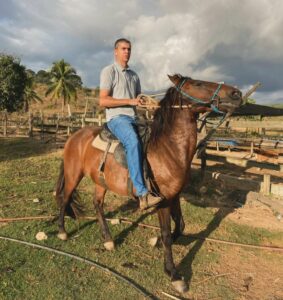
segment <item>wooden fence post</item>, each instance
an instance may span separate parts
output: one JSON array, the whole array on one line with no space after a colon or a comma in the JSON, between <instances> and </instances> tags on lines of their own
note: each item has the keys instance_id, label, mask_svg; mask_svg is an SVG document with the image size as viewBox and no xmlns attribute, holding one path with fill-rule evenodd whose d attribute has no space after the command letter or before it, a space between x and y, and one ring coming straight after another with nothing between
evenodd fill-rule
<instances>
[{"instance_id":1,"label":"wooden fence post","mask_svg":"<svg viewBox=\"0 0 283 300\"><path fill-rule=\"evenodd\" d=\"M86 117L88 106L89 98L87 97L85 97L85 104L84 117Z\"/></svg>"},{"instance_id":2,"label":"wooden fence post","mask_svg":"<svg viewBox=\"0 0 283 300\"><path fill-rule=\"evenodd\" d=\"M102 116L100 113L98 116L98 125L101 126L102 126Z\"/></svg>"},{"instance_id":3,"label":"wooden fence post","mask_svg":"<svg viewBox=\"0 0 283 300\"><path fill-rule=\"evenodd\" d=\"M30 111L29 114L29 126L28 135L29 137L33 137L33 115Z\"/></svg>"},{"instance_id":4,"label":"wooden fence post","mask_svg":"<svg viewBox=\"0 0 283 300\"><path fill-rule=\"evenodd\" d=\"M82 116L81 121L81 126L82 128L85 127L85 116Z\"/></svg>"},{"instance_id":5,"label":"wooden fence post","mask_svg":"<svg viewBox=\"0 0 283 300\"><path fill-rule=\"evenodd\" d=\"M69 115L68 120L67 132L67 136L70 136L70 131L71 133L70 127L71 119Z\"/></svg>"},{"instance_id":6,"label":"wooden fence post","mask_svg":"<svg viewBox=\"0 0 283 300\"><path fill-rule=\"evenodd\" d=\"M40 111L41 125L40 138L43 139L44 139L44 116L42 110Z\"/></svg>"},{"instance_id":7,"label":"wooden fence post","mask_svg":"<svg viewBox=\"0 0 283 300\"><path fill-rule=\"evenodd\" d=\"M15 120L16 126L16 135L19 135L19 129L21 122L21 116L18 121L18 119L17 116Z\"/></svg>"},{"instance_id":8,"label":"wooden fence post","mask_svg":"<svg viewBox=\"0 0 283 300\"><path fill-rule=\"evenodd\" d=\"M57 136L59 128L59 124L60 118L58 113L57 116L56 124L55 137L55 143L57 139Z\"/></svg>"},{"instance_id":9,"label":"wooden fence post","mask_svg":"<svg viewBox=\"0 0 283 300\"><path fill-rule=\"evenodd\" d=\"M252 140L250 148L250 157L253 157L254 155L254 143Z\"/></svg>"},{"instance_id":10,"label":"wooden fence post","mask_svg":"<svg viewBox=\"0 0 283 300\"><path fill-rule=\"evenodd\" d=\"M281 152L278 157L278 161L279 169L280 172L283 172L283 155Z\"/></svg>"},{"instance_id":11,"label":"wooden fence post","mask_svg":"<svg viewBox=\"0 0 283 300\"><path fill-rule=\"evenodd\" d=\"M71 111L70 104L67 104L68 112L68 116L71 117L72 115Z\"/></svg>"},{"instance_id":12,"label":"wooden fence post","mask_svg":"<svg viewBox=\"0 0 283 300\"><path fill-rule=\"evenodd\" d=\"M268 195L270 194L271 184L271 178L270 174L264 174L264 179L263 184L262 191L264 195Z\"/></svg>"},{"instance_id":13,"label":"wooden fence post","mask_svg":"<svg viewBox=\"0 0 283 300\"><path fill-rule=\"evenodd\" d=\"M8 121L7 112L5 109L4 113L3 126L3 134L5 138L7 135L7 125Z\"/></svg>"}]
</instances>

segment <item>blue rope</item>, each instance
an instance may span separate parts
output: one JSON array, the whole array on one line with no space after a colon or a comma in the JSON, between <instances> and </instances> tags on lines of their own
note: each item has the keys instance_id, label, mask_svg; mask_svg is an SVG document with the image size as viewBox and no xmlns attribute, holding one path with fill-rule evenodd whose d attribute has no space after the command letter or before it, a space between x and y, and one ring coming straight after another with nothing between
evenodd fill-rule
<instances>
[{"instance_id":1,"label":"blue rope","mask_svg":"<svg viewBox=\"0 0 283 300\"><path fill-rule=\"evenodd\" d=\"M192 96L191 96L185 92L181 89L187 80L189 78L184 78L181 83L177 86L176 87L177 91L183 95L184 96L192 100L193 102L201 104L207 104L207 103L199 99Z\"/></svg>"},{"instance_id":2,"label":"blue rope","mask_svg":"<svg viewBox=\"0 0 283 300\"><path fill-rule=\"evenodd\" d=\"M218 87L214 93L211 99L212 102L214 99L218 94L222 86L222 84L221 82L218 86Z\"/></svg>"},{"instance_id":3,"label":"blue rope","mask_svg":"<svg viewBox=\"0 0 283 300\"><path fill-rule=\"evenodd\" d=\"M194 102L195 103L199 104L203 104L205 105L209 103L203 101L200 99L194 97L188 94L181 89L187 80L189 78L185 77L181 82L180 84L179 84L175 87L177 91ZM210 100L210 102L214 101L214 99L218 94L222 86L222 83L220 83L214 93ZM224 112L220 111L215 105L211 104L210 105L210 106L214 112L221 114L224 114Z\"/></svg>"},{"instance_id":4,"label":"blue rope","mask_svg":"<svg viewBox=\"0 0 283 300\"><path fill-rule=\"evenodd\" d=\"M220 111L215 105L211 104L211 107L213 111L220 114L224 114L224 112Z\"/></svg>"}]
</instances>

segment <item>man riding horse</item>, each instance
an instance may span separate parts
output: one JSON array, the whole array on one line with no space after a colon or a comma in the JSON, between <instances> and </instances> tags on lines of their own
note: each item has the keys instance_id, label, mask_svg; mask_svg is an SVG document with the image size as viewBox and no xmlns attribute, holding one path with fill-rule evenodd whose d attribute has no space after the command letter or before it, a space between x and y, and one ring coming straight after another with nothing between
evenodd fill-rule
<instances>
[{"instance_id":1,"label":"man riding horse","mask_svg":"<svg viewBox=\"0 0 283 300\"><path fill-rule=\"evenodd\" d=\"M230 114L242 103L242 93L234 87L229 85L192 79L177 74L168 77L173 84L167 91L155 112L151 126L151 133L147 147L147 159L154 185L162 197L162 203L157 208L162 242L164 247L164 270L169 276L173 286L178 292L183 293L189 287L177 270L173 259L172 244L183 232L185 227L180 202L180 193L188 182L193 158L196 150L197 140L197 114L212 111L217 111ZM105 249L112 250L116 248L105 217L103 208L105 195L108 189L122 196L128 195L128 171L116 161L113 154L109 155L105 163L104 173L105 185L100 179L100 165L104 155L104 151L91 145L93 141L101 132L101 127L84 127L73 134L66 143L64 149L64 160L61 166L56 188L56 199L60 209L58 225L58 237L62 240L67 240L68 236L65 227L64 215L68 215L75 218L80 216L81 210L76 191L78 185L85 176L90 176L95 184L93 200L101 230ZM102 71L101 82L100 105L107 107L107 118L109 128L125 145L131 179L136 189L135 193L140 199L141 208L146 208L158 204L161 199L150 194L144 184L141 163L141 149L135 129L135 108L140 102L136 98L140 90L139 78L133 71L128 68L131 46L129 41L123 39L117 41L114 50L116 60L114 64L107 67ZM171 228L171 218L174 223L173 234Z\"/></svg>"},{"instance_id":2,"label":"man riding horse","mask_svg":"<svg viewBox=\"0 0 283 300\"><path fill-rule=\"evenodd\" d=\"M162 198L154 195L149 191L145 184L143 176L142 155L142 147L137 133L136 116L136 106L142 104L140 99L137 99L137 96L141 91L140 81L138 76L133 70L129 68L128 63L131 53L131 42L126 39L122 38L115 41L114 50L115 62L102 70L100 77L100 106L106 107L106 114L107 126L112 133L118 138L123 145L125 149L130 176L136 191L136 196L139 197L141 210L146 209L157 204L162 201Z\"/></svg>"}]
</instances>

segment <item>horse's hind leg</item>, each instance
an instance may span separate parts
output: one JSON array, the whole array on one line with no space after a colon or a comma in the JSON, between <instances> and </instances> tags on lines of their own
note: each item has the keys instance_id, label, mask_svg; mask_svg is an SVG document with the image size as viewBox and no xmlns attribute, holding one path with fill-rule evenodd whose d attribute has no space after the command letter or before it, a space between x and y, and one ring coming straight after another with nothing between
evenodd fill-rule
<instances>
[{"instance_id":1,"label":"horse's hind leg","mask_svg":"<svg viewBox=\"0 0 283 300\"><path fill-rule=\"evenodd\" d=\"M113 250L114 248L114 243L111 236L108 225L105 219L103 207L105 192L106 194L106 189L98 185L96 185L95 192L93 200L94 206L96 210L98 219L101 229L102 235L104 239L104 247L108 250Z\"/></svg>"},{"instance_id":2,"label":"horse's hind leg","mask_svg":"<svg viewBox=\"0 0 283 300\"><path fill-rule=\"evenodd\" d=\"M174 242L183 232L185 227L185 226L180 205L180 198L178 194L171 202L170 211L173 220L175 224L174 233L173 231L172 238Z\"/></svg>"},{"instance_id":3,"label":"horse's hind leg","mask_svg":"<svg viewBox=\"0 0 283 300\"><path fill-rule=\"evenodd\" d=\"M83 176L82 174L77 174L77 176L72 176L64 175L63 173L64 179L64 184L61 192L57 189L56 193L57 201L60 205L60 209L58 223L59 231L57 237L62 240L67 240L68 237L65 228L65 224L64 220L66 209L68 209L71 211L71 215L75 218L76 216L74 212L70 206L70 202L75 200L75 195L74 193L77 186L81 180Z\"/></svg>"}]
</instances>

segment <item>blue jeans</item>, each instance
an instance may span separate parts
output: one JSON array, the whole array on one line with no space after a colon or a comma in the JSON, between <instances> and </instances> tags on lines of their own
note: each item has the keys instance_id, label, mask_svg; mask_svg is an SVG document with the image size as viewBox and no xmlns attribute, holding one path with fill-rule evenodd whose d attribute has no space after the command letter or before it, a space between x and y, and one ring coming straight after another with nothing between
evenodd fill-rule
<instances>
[{"instance_id":1,"label":"blue jeans","mask_svg":"<svg viewBox=\"0 0 283 300\"><path fill-rule=\"evenodd\" d=\"M136 118L124 115L120 115L115 117L108 122L107 121L107 125L110 130L120 141L123 145L125 150L130 176L136 191L137 196L144 196L148 191L145 185L143 176L142 157L142 151L140 142L136 130L136 124L135 119Z\"/></svg>"}]
</instances>

